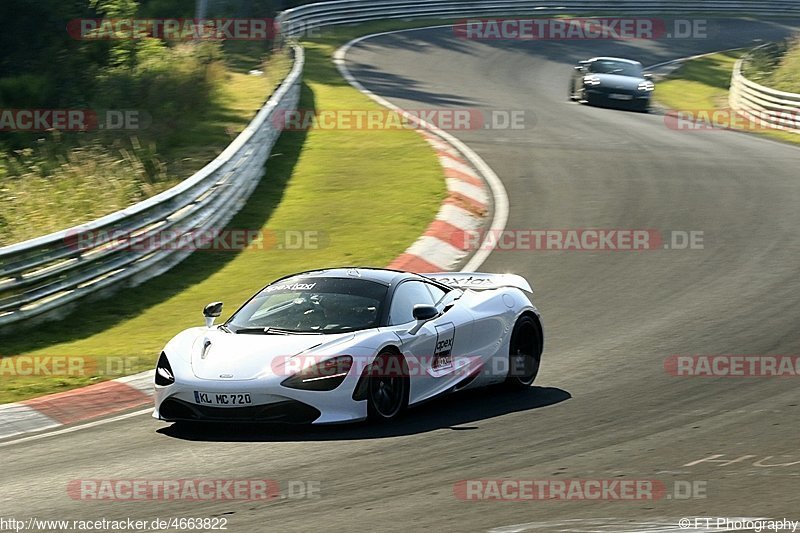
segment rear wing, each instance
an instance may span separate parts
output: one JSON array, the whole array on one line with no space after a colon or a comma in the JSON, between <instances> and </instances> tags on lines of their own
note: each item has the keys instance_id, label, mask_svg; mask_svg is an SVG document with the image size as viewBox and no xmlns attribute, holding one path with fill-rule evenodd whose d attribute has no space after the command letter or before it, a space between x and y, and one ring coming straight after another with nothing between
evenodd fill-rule
<instances>
[{"instance_id":1,"label":"rear wing","mask_svg":"<svg viewBox=\"0 0 800 533\"><path fill-rule=\"evenodd\" d=\"M527 280L521 276L513 274L477 273L453 272L439 272L437 273L421 274L421 275L453 288L477 290L485 290L496 289L504 287L515 287L526 292L533 293L533 289Z\"/></svg>"}]
</instances>

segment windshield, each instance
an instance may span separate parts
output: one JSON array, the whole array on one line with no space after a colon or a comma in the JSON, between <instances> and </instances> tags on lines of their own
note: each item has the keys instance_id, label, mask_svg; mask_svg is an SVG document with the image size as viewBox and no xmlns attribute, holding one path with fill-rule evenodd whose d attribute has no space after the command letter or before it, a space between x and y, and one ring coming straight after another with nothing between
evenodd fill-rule
<instances>
[{"instance_id":1,"label":"windshield","mask_svg":"<svg viewBox=\"0 0 800 533\"><path fill-rule=\"evenodd\" d=\"M613 60L596 60L590 64L589 69L590 73L614 74L623 76L640 77L642 76L642 68L640 65L631 63Z\"/></svg>"},{"instance_id":2,"label":"windshield","mask_svg":"<svg viewBox=\"0 0 800 533\"><path fill-rule=\"evenodd\" d=\"M388 288L378 283L360 279L295 277L279 281L265 288L229 319L225 325L235 333L270 332L267 328L283 333L340 333L377 327Z\"/></svg>"}]
</instances>

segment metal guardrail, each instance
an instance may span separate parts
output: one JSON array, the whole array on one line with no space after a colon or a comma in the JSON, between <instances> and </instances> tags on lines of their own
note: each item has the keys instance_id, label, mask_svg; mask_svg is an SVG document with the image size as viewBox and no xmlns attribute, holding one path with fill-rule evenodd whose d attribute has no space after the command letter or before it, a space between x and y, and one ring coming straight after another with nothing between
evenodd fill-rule
<instances>
[{"instance_id":1,"label":"metal guardrail","mask_svg":"<svg viewBox=\"0 0 800 533\"><path fill-rule=\"evenodd\" d=\"M104 295L123 286L134 286L169 269L191 253L191 249L171 248L168 241L160 238L163 249L137 251L137 244L154 236L173 235L176 240L188 233L222 228L244 204L263 174L263 166L280 132L270 120L276 110L296 109L303 66L303 48L294 44L295 59L292 71L250 124L214 161L180 184L147 200L89 223L9 246L0 248L0 328L21 320L32 321L66 313L74 302L87 296ZM306 5L285 11L278 18L284 36L292 37L312 28L382 19L449 18L501 15L548 15L564 13L666 14L695 13L736 13L769 16L800 15L800 3L795 0L746 0L732 1L710 0L562 0L555 2L524 0L341 0ZM78 238L87 232L95 236L104 232L112 238L116 233L128 236L128 248L100 242L84 248ZM781 96L761 91L768 96Z\"/></svg>"},{"instance_id":2,"label":"metal guardrail","mask_svg":"<svg viewBox=\"0 0 800 533\"><path fill-rule=\"evenodd\" d=\"M251 122L221 154L194 175L168 190L125 209L72 228L0 248L0 327L25 319L43 318L65 313L73 302L86 296L107 293L122 286L134 286L167 270L188 256L193 248L179 244L181 236L194 233L212 234L221 229L242 207L262 177L266 160L280 133L273 120L276 113L297 109L304 59L303 48L295 45L293 66L288 75ZM158 238L159 248L155 249L145 243Z\"/></svg>"},{"instance_id":3,"label":"metal guardrail","mask_svg":"<svg viewBox=\"0 0 800 533\"><path fill-rule=\"evenodd\" d=\"M283 12L278 18L284 35L296 36L310 29L328 26L351 24L380 19L446 18L471 17L495 15L548 15L573 13L660 14L713 13L732 13L782 17L800 14L800 3L795 0L740 0L736 1L704 0L687 1L683 0L560 0L552 1L518 0L340 0L303 5Z\"/></svg>"},{"instance_id":4,"label":"metal guardrail","mask_svg":"<svg viewBox=\"0 0 800 533\"><path fill-rule=\"evenodd\" d=\"M800 134L800 94L781 91L764 86L747 79L742 72L742 66L749 57L745 56L737 61L734 67L729 94L729 104L731 109L743 116L753 123L758 125Z\"/></svg>"}]
</instances>

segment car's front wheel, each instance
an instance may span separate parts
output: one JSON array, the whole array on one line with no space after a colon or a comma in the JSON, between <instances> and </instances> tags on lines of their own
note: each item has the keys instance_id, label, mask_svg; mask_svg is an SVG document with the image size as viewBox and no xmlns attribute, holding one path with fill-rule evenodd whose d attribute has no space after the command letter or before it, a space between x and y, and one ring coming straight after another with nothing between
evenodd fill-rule
<instances>
[{"instance_id":1,"label":"car's front wheel","mask_svg":"<svg viewBox=\"0 0 800 533\"><path fill-rule=\"evenodd\" d=\"M509 350L509 370L506 385L512 388L527 388L533 383L539 371L542 349L542 339L539 328L535 320L530 316L526 315L518 318L511 335Z\"/></svg>"},{"instance_id":2,"label":"car's front wheel","mask_svg":"<svg viewBox=\"0 0 800 533\"><path fill-rule=\"evenodd\" d=\"M370 421L383 422L395 419L404 411L408 404L410 384L408 368L404 358L398 354L387 352L378 355L372 365L368 381L367 394L368 417Z\"/></svg>"}]
</instances>

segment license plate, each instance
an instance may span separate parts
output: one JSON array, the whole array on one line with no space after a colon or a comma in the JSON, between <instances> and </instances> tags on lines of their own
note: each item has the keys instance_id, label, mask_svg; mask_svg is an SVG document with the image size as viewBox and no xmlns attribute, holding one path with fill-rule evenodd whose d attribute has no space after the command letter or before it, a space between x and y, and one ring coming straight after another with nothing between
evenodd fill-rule
<instances>
[{"instance_id":1,"label":"license plate","mask_svg":"<svg viewBox=\"0 0 800 533\"><path fill-rule=\"evenodd\" d=\"M609 94L609 98L619 100L632 100L633 97L630 95L621 94L615 93Z\"/></svg>"},{"instance_id":2,"label":"license plate","mask_svg":"<svg viewBox=\"0 0 800 533\"><path fill-rule=\"evenodd\" d=\"M252 399L250 393L218 393L194 391L195 402L200 405L211 405L221 407L232 407L248 405L252 405Z\"/></svg>"}]
</instances>

